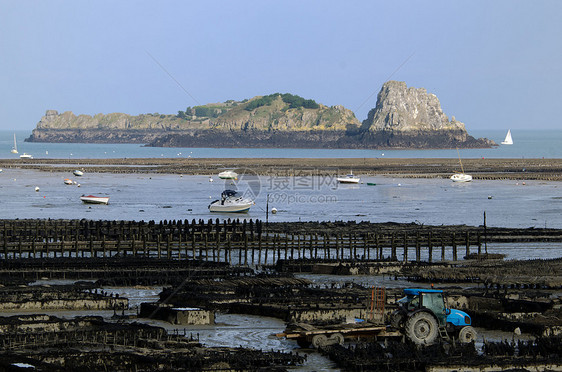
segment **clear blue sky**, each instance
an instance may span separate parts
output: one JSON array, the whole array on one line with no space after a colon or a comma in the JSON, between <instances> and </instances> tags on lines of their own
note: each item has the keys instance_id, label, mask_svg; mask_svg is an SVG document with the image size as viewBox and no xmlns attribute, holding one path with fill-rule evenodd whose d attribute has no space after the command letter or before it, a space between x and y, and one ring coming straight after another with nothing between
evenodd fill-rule
<instances>
[{"instance_id":1,"label":"clear blue sky","mask_svg":"<svg viewBox=\"0 0 562 372\"><path fill-rule=\"evenodd\" d=\"M449 1L197 1L22 1L0 0L0 129L33 129L47 109L85 114L120 112L135 114L154 112L172 114L189 106L287 91L327 105L341 104L354 111L359 120L364 120L369 110L374 107L380 86L388 79L404 81L410 86L423 87L438 96L445 113L465 123L467 129L562 129L560 110L562 103L562 1Z\"/></svg>"}]
</instances>

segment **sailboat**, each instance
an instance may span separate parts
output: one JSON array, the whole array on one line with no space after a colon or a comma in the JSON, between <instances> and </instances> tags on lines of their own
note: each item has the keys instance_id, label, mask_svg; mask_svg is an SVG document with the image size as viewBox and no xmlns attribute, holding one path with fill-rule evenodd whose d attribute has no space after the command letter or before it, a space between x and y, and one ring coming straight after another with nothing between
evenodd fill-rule
<instances>
[{"instance_id":1,"label":"sailboat","mask_svg":"<svg viewBox=\"0 0 562 372\"><path fill-rule=\"evenodd\" d=\"M18 154L16 139L16 136L14 132L14 143L13 147L11 151L11 153Z\"/></svg>"},{"instance_id":2,"label":"sailboat","mask_svg":"<svg viewBox=\"0 0 562 372\"><path fill-rule=\"evenodd\" d=\"M459 174L458 172L451 176L450 179L454 182L469 182L472 180L472 176L464 173L464 169L463 168L459 150L457 147L457 151L461 168L461 172Z\"/></svg>"},{"instance_id":3,"label":"sailboat","mask_svg":"<svg viewBox=\"0 0 562 372\"><path fill-rule=\"evenodd\" d=\"M509 129L504 140L504 141L501 142L502 145L512 145L513 143L512 137L511 134L510 129Z\"/></svg>"}]
</instances>

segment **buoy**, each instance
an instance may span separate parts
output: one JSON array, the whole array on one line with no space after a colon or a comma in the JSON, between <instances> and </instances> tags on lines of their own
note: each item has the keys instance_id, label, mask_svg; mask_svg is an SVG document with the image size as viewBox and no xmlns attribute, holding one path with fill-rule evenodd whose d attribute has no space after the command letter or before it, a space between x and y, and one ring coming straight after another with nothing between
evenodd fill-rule
<instances>
[{"instance_id":1,"label":"buoy","mask_svg":"<svg viewBox=\"0 0 562 372\"><path fill-rule=\"evenodd\" d=\"M209 179L209 182L214 182L213 178L211 176Z\"/></svg>"},{"instance_id":2,"label":"buoy","mask_svg":"<svg viewBox=\"0 0 562 372\"><path fill-rule=\"evenodd\" d=\"M39 187L36 186L35 189L36 193L37 192L40 190Z\"/></svg>"},{"instance_id":3,"label":"buoy","mask_svg":"<svg viewBox=\"0 0 562 372\"><path fill-rule=\"evenodd\" d=\"M492 196L488 196L488 199L492 199L493 197Z\"/></svg>"},{"instance_id":4,"label":"buoy","mask_svg":"<svg viewBox=\"0 0 562 372\"><path fill-rule=\"evenodd\" d=\"M272 215L273 214L276 214L277 212L277 210L274 206L271 210Z\"/></svg>"}]
</instances>

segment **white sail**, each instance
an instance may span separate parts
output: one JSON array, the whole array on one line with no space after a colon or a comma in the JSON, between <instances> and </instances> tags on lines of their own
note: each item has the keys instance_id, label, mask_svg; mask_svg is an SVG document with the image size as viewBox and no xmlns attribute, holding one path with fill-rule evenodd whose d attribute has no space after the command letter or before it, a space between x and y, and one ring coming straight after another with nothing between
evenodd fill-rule
<instances>
[{"instance_id":1,"label":"white sail","mask_svg":"<svg viewBox=\"0 0 562 372\"><path fill-rule=\"evenodd\" d=\"M513 142L511 134L510 129L509 129L504 140L500 143L504 145L509 145L513 144Z\"/></svg>"},{"instance_id":2,"label":"white sail","mask_svg":"<svg viewBox=\"0 0 562 372\"><path fill-rule=\"evenodd\" d=\"M11 151L11 153L17 154L18 152L17 148L16 137L15 132L14 135L14 145Z\"/></svg>"}]
</instances>

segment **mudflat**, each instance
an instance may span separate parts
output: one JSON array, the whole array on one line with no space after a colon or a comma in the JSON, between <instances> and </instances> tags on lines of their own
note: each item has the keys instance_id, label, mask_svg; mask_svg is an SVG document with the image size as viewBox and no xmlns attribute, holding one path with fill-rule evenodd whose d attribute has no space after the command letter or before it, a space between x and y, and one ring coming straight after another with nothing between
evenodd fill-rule
<instances>
[{"instance_id":1,"label":"mudflat","mask_svg":"<svg viewBox=\"0 0 562 372\"><path fill-rule=\"evenodd\" d=\"M360 176L390 175L394 177L429 178L447 178L455 172L462 171L458 159L428 158L411 159L407 158L120 158L116 159L0 159L0 168L9 168L36 169L46 171L66 171L79 168L89 172L134 173L160 173L202 175L213 175L225 169L231 169L248 174L275 176L310 175L329 175L346 174L351 171ZM472 175L473 179L501 179L562 181L562 159L501 159L473 158L462 160L464 172Z\"/></svg>"}]
</instances>

